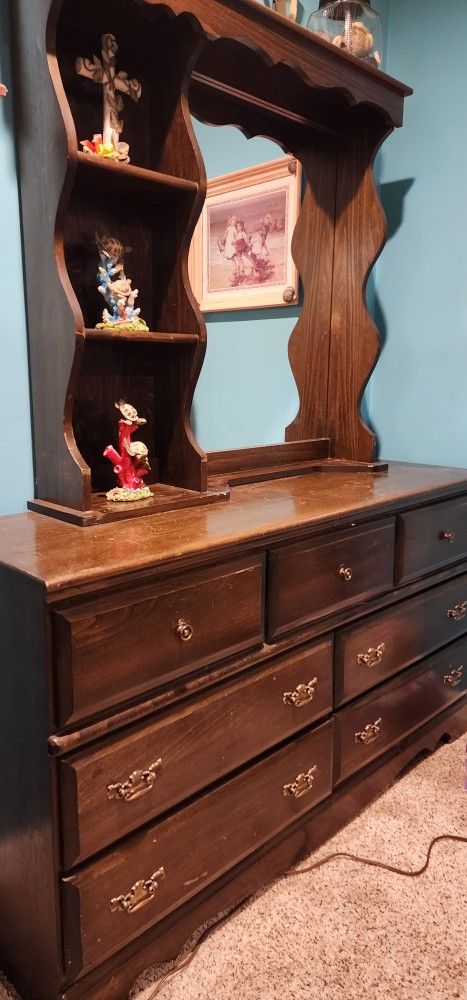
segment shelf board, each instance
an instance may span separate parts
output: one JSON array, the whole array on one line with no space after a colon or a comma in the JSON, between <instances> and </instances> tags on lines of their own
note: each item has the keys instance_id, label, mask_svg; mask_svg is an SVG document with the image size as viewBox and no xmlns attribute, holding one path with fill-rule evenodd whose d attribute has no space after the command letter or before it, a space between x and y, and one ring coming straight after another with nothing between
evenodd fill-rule
<instances>
[{"instance_id":1,"label":"shelf board","mask_svg":"<svg viewBox=\"0 0 467 1000\"><path fill-rule=\"evenodd\" d=\"M151 498L131 503L107 501L105 494L96 493L92 495L91 509L82 511L38 499L28 502L28 509L85 527L97 524L127 519L175 510L208 505L227 501L231 495L229 487L226 482L210 486L207 491L201 493L183 488L160 483L149 484L152 494Z\"/></svg>"},{"instance_id":2,"label":"shelf board","mask_svg":"<svg viewBox=\"0 0 467 1000\"><path fill-rule=\"evenodd\" d=\"M112 341L119 341L168 344L186 344L197 343L199 339L198 335L194 333L147 332L134 332L116 328L110 331L91 328L85 328L84 333L86 340Z\"/></svg>"},{"instance_id":3,"label":"shelf board","mask_svg":"<svg viewBox=\"0 0 467 1000\"><path fill-rule=\"evenodd\" d=\"M93 182L99 187L110 187L114 190L133 190L142 194L148 194L158 189L165 192L184 193L197 193L200 185L195 181L167 174L130 164L122 163L77 150L76 159L78 167L78 183L80 174L86 179L86 183Z\"/></svg>"}]
</instances>

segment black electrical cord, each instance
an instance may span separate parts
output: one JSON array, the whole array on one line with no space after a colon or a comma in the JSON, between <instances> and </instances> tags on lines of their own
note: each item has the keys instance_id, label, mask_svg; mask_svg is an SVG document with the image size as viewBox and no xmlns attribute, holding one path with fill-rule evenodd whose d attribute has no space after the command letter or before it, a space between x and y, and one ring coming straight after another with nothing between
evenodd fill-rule
<instances>
[{"instance_id":1,"label":"black electrical cord","mask_svg":"<svg viewBox=\"0 0 467 1000\"><path fill-rule=\"evenodd\" d=\"M432 839L429 845L425 862L421 868L416 870L406 870L376 860L363 858L348 852L335 852L303 868L295 869L284 874L281 878L286 879L309 873L336 859L345 859L407 877L418 877L425 873L429 865L431 854L435 844L445 840L462 843L467 843L467 838L455 835L440 835ZM174 968L165 973L158 982L147 1000L155 1000L163 987L168 981L190 965L200 947L212 933L243 907L253 897L249 896L241 900L226 914L217 920L203 931L190 953L183 959L177 962Z\"/></svg>"}]
</instances>

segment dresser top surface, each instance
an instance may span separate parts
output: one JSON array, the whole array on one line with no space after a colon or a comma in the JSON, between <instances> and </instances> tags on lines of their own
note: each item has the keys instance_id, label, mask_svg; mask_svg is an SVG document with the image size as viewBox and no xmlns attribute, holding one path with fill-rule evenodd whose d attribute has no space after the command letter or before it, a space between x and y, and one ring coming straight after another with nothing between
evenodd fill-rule
<instances>
[{"instance_id":1,"label":"dresser top surface","mask_svg":"<svg viewBox=\"0 0 467 1000\"><path fill-rule=\"evenodd\" d=\"M358 520L467 491L467 470L398 463L391 463L387 474L345 473L317 473L232 488L231 500L223 503L82 528L34 512L0 517L0 563L9 566L43 583L50 594L78 588L120 575L133 575L153 566L166 567L176 561L189 560L265 540L277 541L308 529L338 525L354 517Z\"/></svg>"}]
</instances>

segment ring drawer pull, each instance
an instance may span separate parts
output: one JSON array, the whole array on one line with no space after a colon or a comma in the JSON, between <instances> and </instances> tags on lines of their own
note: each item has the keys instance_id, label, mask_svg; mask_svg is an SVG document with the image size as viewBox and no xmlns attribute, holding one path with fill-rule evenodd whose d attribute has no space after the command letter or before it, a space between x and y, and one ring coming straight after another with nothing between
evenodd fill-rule
<instances>
[{"instance_id":1,"label":"ring drawer pull","mask_svg":"<svg viewBox=\"0 0 467 1000\"><path fill-rule=\"evenodd\" d=\"M386 649L385 643L380 643L378 646L369 648L366 653L359 653L357 656L357 664L368 667L373 667L381 663Z\"/></svg>"},{"instance_id":2,"label":"ring drawer pull","mask_svg":"<svg viewBox=\"0 0 467 1000\"><path fill-rule=\"evenodd\" d=\"M346 582L350 582L352 579L352 569L341 564L338 570L338 575Z\"/></svg>"},{"instance_id":3,"label":"ring drawer pull","mask_svg":"<svg viewBox=\"0 0 467 1000\"><path fill-rule=\"evenodd\" d=\"M176 630L180 638L184 642L190 641L193 636L193 629L191 625L183 619L179 619L177 623Z\"/></svg>"},{"instance_id":4,"label":"ring drawer pull","mask_svg":"<svg viewBox=\"0 0 467 1000\"><path fill-rule=\"evenodd\" d=\"M128 893L111 899L110 904L111 912L116 912L122 910L127 913L131 913L137 911L152 901L159 886L159 882L165 878L165 872L163 867L160 867L148 880L140 880L134 884Z\"/></svg>"},{"instance_id":5,"label":"ring drawer pull","mask_svg":"<svg viewBox=\"0 0 467 1000\"><path fill-rule=\"evenodd\" d=\"M316 692L316 688L318 681L316 677L306 684L299 684L293 692L285 692L283 695L283 703L287 705L293 705L298 708L310 703L313 699Z\"/></svg>"},{"instance_id":6,"label":"ring drawer pull","mask_svg":"<svg viewBox=\"0 0 467 1000\"><path fill-rule=\"evenodd\" d=\"M444 676L443 680L445 685L453 687L457 686L461 683L463 676L464 671L464 667L462 665L452 669L450 673Z\"/></svg>"},{"instance_id":7,"label":"ring drawer pull","mask_svg":"<svg viewBox=\"0 0 467 1000\"><path fill-rule=\"evenodd\" d=\"M125 781L107 785L108 800L116 798L127 801L132 801L151 791L157 777L157 770L162 766L162 759L159 758L145 770L135 770Z\"/></svg>"},{"instance_id":8,"label":"ring drawer pull","mask_svg":"<svg viewBox=\"0 0 467 1000\"><path fill-rule=\"evenodd\" d=\"M355 743L361 743L365 745L368 745L375 741L379 736L381 732L382 718L378 718L374 723L367 725L363 731L354 734L354 739Z\"/></svg>"},{"instance_id":9,"label":"ring drawer pull","mask_svg":"<svg viewBox=\"0 0 467 1000\"><path fill-rule=\"evenodd\" d=\"M317 771L317 766L313 765L306 773L300 773L293 783L283 785L283 796L292 796L297 799L303 797L312 789Z\"/></svg>"},{"instance_id":10,"label":"ring drawer pull","mask_svg":"<svg viewBox=\"0 0 467 1000\"><path fill-rule=\"evenodd\" d=\"M458 604L453 608L447 610L447 617L455 621L460 621L464 619L467 613L467 600L463 602Z\"/></svg>"},{"instance_id":11,"label":"ring drawer pull","mask_svg":"<svg viewBox=\"0 0 467 1000\"><path fill-rule=\"evenodd\" d=\"M451 531L441 531L439 535L439 539L442 541L446 541L449 543L454 543L456 537L455 532Z\"/></svg>"}]
</instances>

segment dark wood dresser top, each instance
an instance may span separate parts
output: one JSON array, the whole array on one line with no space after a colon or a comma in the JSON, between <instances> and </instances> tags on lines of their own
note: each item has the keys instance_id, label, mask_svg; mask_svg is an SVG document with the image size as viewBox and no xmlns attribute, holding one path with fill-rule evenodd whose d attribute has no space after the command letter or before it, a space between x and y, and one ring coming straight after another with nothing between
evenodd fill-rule
<instances>
[{"instance_id":1,"label":"dark wood dresser top","mask_svg":"<svg viewBox=\"0 0 467 1000\"><path fill-rule=\"evenodd\" d=\"M0 518L0 561L43 583L50 594L74 591L103 578L140 573L157 563L158 569L177 561L177 567L202 553L207 556L267 539L276 541L307 529L329 527L412 506L467 491L467 470L400 463L391 463L387 474L316 473L233 488L230 501L223 504L139 518L122 524L104 524L84 529L33 512Z\"/></svg>"}]
</instances>

